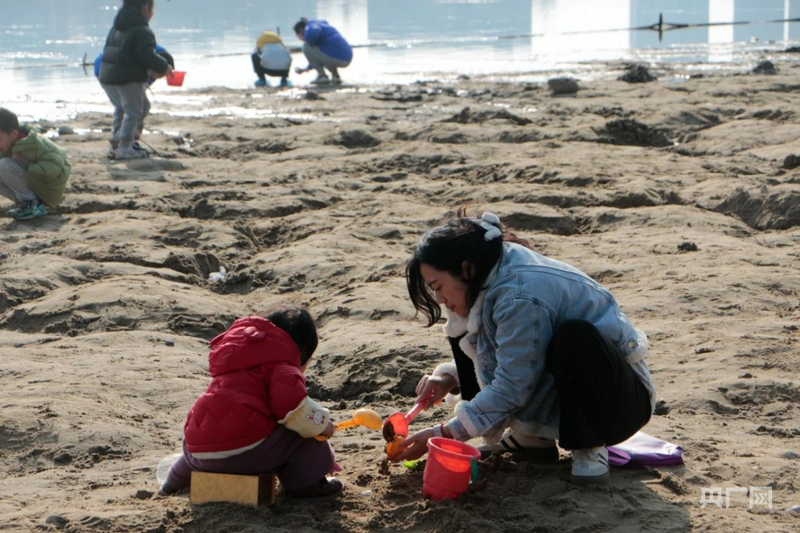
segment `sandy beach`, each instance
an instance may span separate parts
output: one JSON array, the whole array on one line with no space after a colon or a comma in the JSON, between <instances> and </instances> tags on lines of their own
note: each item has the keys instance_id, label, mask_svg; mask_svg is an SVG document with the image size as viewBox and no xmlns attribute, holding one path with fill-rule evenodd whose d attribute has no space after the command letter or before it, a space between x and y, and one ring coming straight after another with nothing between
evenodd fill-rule
<instances>
[{"instance_id":1,"label":"sandy beach","mask_svg":"<svg viewBox=\"0 0 800 533\"><path fill-rule=\"evenodd\" d=\"M705 531L798 532L800 480L800 117L797 55L776 56L777 75L748 74L760 57L751 57L736 71L698 73L690 64L651 68L660 81L634 84L616 80L624 64L607 63L608 77L581 82L578 94L554 96L546 85L473 79L394 86L242 91L218 88L194 93L211 107L251 109L263 118L181 117L168 105L156 107L143 138L161 157L125 163L106 158L110 113L81 114L67 125L86 134L61 135L56 141L69 152L74 167L64 203L55 214L26 223L3 217L0 235L0 391L0 531L106 531L187 532L244 531L573 532ZM348 489L340 500L301 504L279 497L275 507L256 509L218 504L193 508L185 496L159 498L155 470L160 459L179 450L186 410L207 385L207 342L237 318L286 299L308 306L319 322L321 343L308 372L310 393L341 419L358 407L371 407L384 416L412 406L417 379L450 356L441 327L425 328L408 300L402 266L421 234L467 202L493 212L546 255L571 263L608 287L636 326L646 331L652 344L647 357L662 403L644 431L685 447L685 467L613 470L610 485L583 489L569 485L569 454L555 466L537 466L500 454L480 463L480 479L459 501L433 503L421 495L422 474L394 465L385 473L381 434L357 427L332 438ZM732 492L729 508L700 507L703 488L771 487L772 507L750 506L746 492ZM412 427L426 427L451 417L445 405L423 413ZM222 266L227 272L223 282L208 281Z\"/></svg>"}]
</instances>

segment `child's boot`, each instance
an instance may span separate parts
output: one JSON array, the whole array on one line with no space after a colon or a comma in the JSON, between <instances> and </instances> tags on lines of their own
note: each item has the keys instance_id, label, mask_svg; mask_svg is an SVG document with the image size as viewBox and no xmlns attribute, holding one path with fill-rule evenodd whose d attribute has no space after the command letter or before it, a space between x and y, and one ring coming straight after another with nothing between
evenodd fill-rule
<instances>
[{"instance_id":1,"label":"child's boot","mask_svg":"<svg viewBox=\"0 0 800 533\"><path fill-rule=\"evenodd\" d=\"M269 87L269 82L265 79L257 79L254 83L255 87L259 88L268 87Z\"/></svg>"},{"instance_id":2,"label":"child's boot","mask_svg":"<svg viewBox=\"0 0 800 533\"><path fill-rule=\"evenodd\" d=\"M291 81L290 81L285 77L282 77L280 83L280 87L285 88L294 86L293 85Z\"/></svg>"},{"instance_id":3,"label":"child's boot","mask_svg":"<svg viewBox=\"0 0 800 533\"><path fill-rule=\"evenodd\" d=\"M573 459L571 481L575 484L581 485L603 483L607 482L609 478L609 472L608 451L606 447L602 446L577 450L572 450Z\"/></svg>"},{"instance_id":4,"label":"child's boot","mask_svg":"<svg viewBox=\"0 0 800 533\"><path fill-rule=\"evenodd\" d=\"M290 492L289 496L294 499L310 499L327 498L337 496L344 490L344 484L337 478L333 477L329 478L326 477L311 487L304 489Z\"/></svg>"}]
</instances>

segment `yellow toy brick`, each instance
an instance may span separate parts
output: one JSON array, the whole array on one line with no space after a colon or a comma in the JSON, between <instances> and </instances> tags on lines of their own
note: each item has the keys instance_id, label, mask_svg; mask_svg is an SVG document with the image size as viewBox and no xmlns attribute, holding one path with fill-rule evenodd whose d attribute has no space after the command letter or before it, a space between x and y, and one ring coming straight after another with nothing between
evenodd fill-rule
<instances>
[{"instance_id":1,"label":"yellow toy brick","mask_svg":"<svg viewBox=\"0 0 800 533\"><path fill-rule=\"evenodd\" d=\"M253 506L270 506L274 504L275 500L277 480L275 474L268 474L260 476L254 476L223 474L193 471L191 478L190 500L192 504L201 504L213 502L225 502Z\"/></svg>"}]
</instances>

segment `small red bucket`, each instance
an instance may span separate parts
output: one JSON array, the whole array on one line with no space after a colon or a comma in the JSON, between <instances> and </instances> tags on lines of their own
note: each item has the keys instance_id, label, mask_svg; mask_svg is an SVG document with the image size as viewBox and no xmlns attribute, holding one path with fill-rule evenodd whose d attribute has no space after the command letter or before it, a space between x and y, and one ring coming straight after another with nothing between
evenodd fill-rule
<instances>
[{"instance_id":1,"label":"small red bucket","mask_svg":"<svg viewBox=\"0 0 800 533\"><path fill-rule=\"evenodd\" d=\"M428 459L426 463L423 479L423 495L437 501L444 499L456 499L466 491L471 481L477 477L477 462L481 453L475 448L467 444L452 439L442 438L431 438L428 442Z\"/></svg>"},{"instance_id":2,"label":"small red bucket","mask_svg":"<svg viewBox=\"0 0 800 533\"><path fill-rule=\"evenodd\" d=\"M173 71L173 76L167 76L167 81L168 85L173 86L177 86L179 87L183 85L184 80L186 73L185 71Z\"/></svg>"}]
</instances>

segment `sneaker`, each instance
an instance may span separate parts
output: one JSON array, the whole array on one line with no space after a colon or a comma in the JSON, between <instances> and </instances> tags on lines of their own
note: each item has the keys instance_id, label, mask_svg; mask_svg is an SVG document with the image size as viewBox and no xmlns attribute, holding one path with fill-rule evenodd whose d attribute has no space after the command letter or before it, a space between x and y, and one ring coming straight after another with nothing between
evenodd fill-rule
<instances>
[{"instance_id":1,"label":"sneaker","mask_svg":"<svg viewBox=\"0 0 800 533\"><path fill-rule=\"evenodd\" d=\"M269 82L265 79L257 79L254 83L255 87L259 88L266 87L270 87Z\"/></svg>"},{"instance_id":2,"label":"sneaker","mask_svg":"<svg viewBox=\"0 0 800 533\"><path fill-rule=\"evenodd\" d=\"M496 444L478 446L482 459L493 453L500 452L509 452L531 462L540 463L553 463L558 461L559 457L558 449L554 440L541 438L537 436L525 435L511 431Z\"/></svg>"},{"instance_id":3,"label":"sneaker","mask_svg":"<svg viewBox=\"0 0 800 533\"><path fill-rule=\"evenodd\" d=\"M344 490L344 485L338 478L333 477L329 478L324 478L319 482L311 487L304 489L291 492L288 495L293 499L317 499L334 497L339 495Z\"/></svg>"},{"instance_id":4,"label":"sneaker","mask_svg":"<svg viewBox=\"0 0 800 533\"><path fill-rule=\"evenodd\" d=\"M608 451L605 446L576 450L572 450L573 459L571 477L572 483L580 485L604 483L609 480L609 472Z\"/></svg>"},{"instance_id":5,"label":"sneaker","mask_svg":"<svg viewBox=\"0 0 800 533\"><path fill-rule=\"evenodd\" d=\"M46 206L42 203L36 200L32 201L25 201L20 207L10 211L10 215L16 220L30 220L47 214Z\"/></svg>"},{"instance_id":6,"label":"sneaker","mask_svg":"<svg viewBox=\"0 0 800 533\"><path fill-rule=\"evenodd\" d=\"M326 74L322 76L319 76L314 80L311 83L315 85L326 85L330 84L331 81Z\"/></svg>"},{"instance_id":7,"label":"sneaker","mask_svg":"<svg viewBox=\"0 0 800 533\"><path fill-rule=\"evenodd\" d=\"M342 80L340 77L336 76L331 79L331 84L336 85L342 85Z\"/></svg>"},{"instance_id":8,"label":"sneaker","mask_svg":"<svg viewBox=\"0 0 800 533\"><path fill-rule=\"evenodd\" d=\"M293 87L293 83L289 80L285 78L282 78L280 82L279 86L283 88Z\"/></svg>"},{"instance_id":9,"label":"sneaker","mask_svg":"<svg viewBox=\"0 0 800 533\"><path fill-rule=\"evenodd\" d=\"M122 160L139 159L146 158L149 156L148 152L142 149L137 149L132 146L126 149L122 148L117 149L115 155L115 160Z\"/></svg>"}]
</instances>

